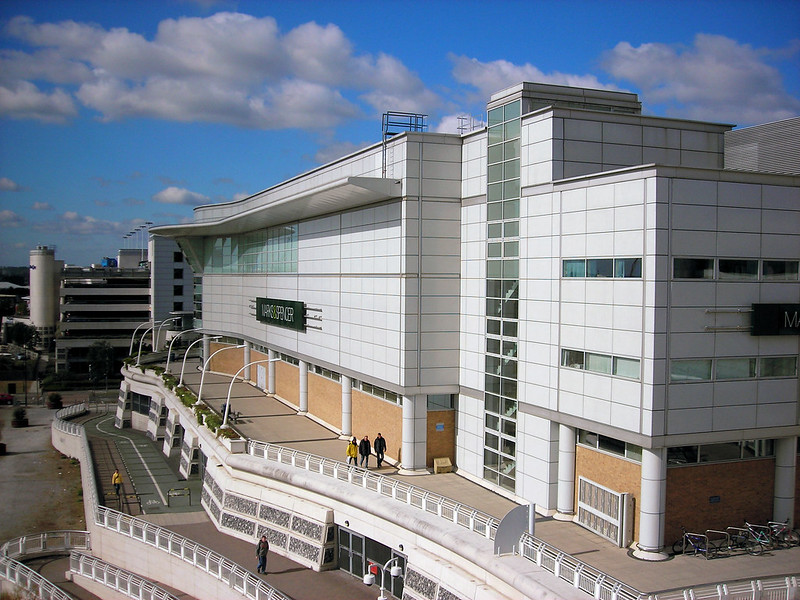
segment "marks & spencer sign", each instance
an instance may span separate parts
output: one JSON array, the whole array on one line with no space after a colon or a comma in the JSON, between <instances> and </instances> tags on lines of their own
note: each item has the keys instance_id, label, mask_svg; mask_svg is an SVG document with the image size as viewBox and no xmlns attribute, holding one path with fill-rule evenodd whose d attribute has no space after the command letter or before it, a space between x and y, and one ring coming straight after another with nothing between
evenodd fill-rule
<instances>
[{"instance_id":1,"label":"marks & spencer sign","mask_svg":"<svg viewBox=\"0 0 800 600\"><path fill-rule=\"evenodd\" d=\"M751 335L800 335L800 304L752 304Z\"/></svg>"},{"instance_id":2,"label":"marks & spencer sign","mask_svg":"<svg viewBox=\"0 0 800 600\"><path fill-rule=\"evenodd\" d=\"M266 298L256 298L256 317L258 321L271 325L282 327L304 332L306 328L305 315L305 305L303 302L282 300Z\"/></svg>"}]
</instances>

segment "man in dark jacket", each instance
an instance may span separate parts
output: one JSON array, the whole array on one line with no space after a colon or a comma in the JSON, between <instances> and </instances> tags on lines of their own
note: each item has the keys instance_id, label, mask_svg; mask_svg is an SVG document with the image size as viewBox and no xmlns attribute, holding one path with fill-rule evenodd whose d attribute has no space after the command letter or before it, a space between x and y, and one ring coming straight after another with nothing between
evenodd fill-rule
<instances>
[{"instance_id":1,"label":"man in dark jacket","mask_svg":"<svg viewBox=\"0 0 800 600\"><path fill-rule=\"evenodd\" d=\"M258 562L257 567L257 572L266 574L267 564L267 556L269 549L269 544L265 535L262 536L256 547L256 554Z\"/></svg>"},{"instance_id":2,"label":"man in dark jacket","mask_svg":"<svg viewBox=\"0 0 800 600\"><path fill-rule=\"evenodd\" d=\"M371 452L371 445L368 436L364 436L359 444L360 466L368 468L368 463Z\"/></svg>"},{"instance_id":3,"label":"man in dark jacket","mask_svg":"<svg viewBox=\"0 0 800 600\"><path fill-rule=\"evenodd\" d=\"M377 463L377 467L381 468L384 458L384 454L386 450L386 444L385 440L380 433L378 433L374 443L374 450L376 455Z\"/></svg>"}]
</instances>

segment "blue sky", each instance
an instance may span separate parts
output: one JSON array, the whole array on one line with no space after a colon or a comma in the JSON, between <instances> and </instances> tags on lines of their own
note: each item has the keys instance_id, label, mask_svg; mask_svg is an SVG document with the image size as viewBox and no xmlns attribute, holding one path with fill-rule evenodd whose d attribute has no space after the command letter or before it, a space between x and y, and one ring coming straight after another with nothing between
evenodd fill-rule
<instances>
[{"instance_id":1,"label":"blue sky","mask_svg":"<svg viewBox=\"0 0 800 600\"><path fill-rule=\"evenodd\" d=\"M191 221L193 206L242 198L380 139L381 114L390 109L428 114L431 130L456 132L459 114L484 119L486 99L495 91L524 80L639 92L645 113L747 126L800 115L800 1L492 1L368 1L60 0L0 1L0 265L26 265L29 250L39 244L56 245L56 257L83 266L133 244L123 236L147 222L159 225Z\"/></svg>"}]
</instances>

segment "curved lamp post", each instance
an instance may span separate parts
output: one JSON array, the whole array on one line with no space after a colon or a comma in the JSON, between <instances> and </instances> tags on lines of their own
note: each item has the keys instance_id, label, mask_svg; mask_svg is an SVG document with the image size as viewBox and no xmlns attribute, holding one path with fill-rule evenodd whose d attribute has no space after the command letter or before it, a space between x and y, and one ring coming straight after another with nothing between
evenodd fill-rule
<instances>
[{"instance_id":1,"label":"curved lamp post","mask_svg":"<svg viewBox=\"0 0 800 600\"><path fill-rule=\"evenodd\" d=\"M179 386L183 384L183 379L186 362L188 355L188 353L192 346L204 340L205 338L201 337L191 343L187 348L183 358L181 372L179 382ZM221 338L223 336L214 336L209 338L209 340L216 340Z\"/></svg>"},{"instance_id":2,"label":"curved lamp post","mask_svg":"<svg viewBox=\"0 0 800 600\"><path fill-rule=\"evenodd\" d=\"M371 572L373 566L381 571L381 584L380 595L377 600L389 600L385 593L384 578L388 569L391 578L394 578L402 576L402 568L398 565L396 563L399 559L397 556L387 561L381 568L381 565L377 563L371 563L369 567ZM368 572L363 577L363 583L368 586L372 585L375 581L375 574ZM390 566L394 561L395 565Z\"/></svg>"},{"instance_id":3,"label":"curved lamp post","mask_svg":"<svg viewBox=\"0 0 800 600\"><path fill-rule=\"evenodd\" d=\"M226 399L225 408L221 428L227 427L227 422L230 409L230 399L233 386L237 377L247 368L255 364L272 362L282 360L278 358L274 358L272 359L264 359L250 362L241 367L232 377Z\"/></svg>"},{"instance_id":4,"label":"curved lamp post","mask_svg":"<svg viewBox=\"0 0 800 600\"><path fill-rule=\"evenodd\" d=\"M234 346L230 346L219 349L212 353L204 363L202 371L200 387L198 391L197 400L197 404L201 401L203 386L207 367L213 357L217 354L223 351L228 350L244 348L245 344Z\"/></svg>"},{"instance_id":5,"label":"curved lamp post","mask_svg":"<svg viewBox=\"0 0 800 600\"><path fill-rule=\"evenodd\" d=\"M140 340L137 357L137 360L135 364L138 366L140 363L140 359L142 350L142 346L148 332L152 331L156 326L157 325L154 325L145 330L145 331Z\"/></svg>"},{"instance_id":6,"label":"curved lamp post","mask_svg":"<svg viewBox=\"0 0 800 600\"><path fill-rule=\"evenodd\" d=\"M182 335L186 333L195 332L201 331L201 329L191 329L185 330L180 332L171 339L168 349L166 366L165 371L169 372L169 367L171 356L172 346L176 339Z\"/></svg>"},{"instance_id":7,"label":"curved lamp post","mask_svg":"<svg viewBox=\"0 0 800 600\"><path fill-rule=\"evenodd\" d=\"M133 349L135 337L136 332L143 326L148 325L152 322L148 321L144 322L137 326L132 335L131 340L129 352L129 356L133 354Z\"/></svg>"},{"instance_id":8,"label":"curved lamp post","mask_svg":"<svg viewBox=\"0 0 800 600\"><path fill-rule=\"evenodd\" d=\"M159 345L160 337L160 332L165 323L176 320L182 317L177 316L175 317L171 317L162 321L159 326L154 339L153 350L157 352L157 346Z\"/></svg>"}]
</instances>

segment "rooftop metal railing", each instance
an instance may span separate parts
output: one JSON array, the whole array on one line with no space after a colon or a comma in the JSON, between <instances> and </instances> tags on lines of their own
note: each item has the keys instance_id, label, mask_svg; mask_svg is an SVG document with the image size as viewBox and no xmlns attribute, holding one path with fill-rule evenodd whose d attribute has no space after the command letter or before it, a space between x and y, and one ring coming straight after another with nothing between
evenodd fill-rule
<instances>
[{"instance_id":1,"label":"rooftop metal railing","mask_svg":"<svg viewBox=\"0 0 800 600\"><path fill-rule=\"evenodd\" d=\"M42 600L74 600L71 596L50 582L35 571L20 562L5 556L0 556L0 578L4 579L23 589L28 590L36 598Z\"/></svg>"},{"instance_id":2,"label":"rooftop metal railing","mask_svg":"<svg viewBox=\"0 0 800 600\"><path fill-rule=\"evenodd\" d=\"M498 519L474 508L441 495L365 469L336 460L280 446L254 440L247 440L247 451L250 455L313 472L369 490L432 514L437 515L493 541L499 523Z\"/></svg>"},{"instance_id":3,"label":"rooftop metal railing","mask_svg":"<svg viewBox=\"0 0 800 600\"><path fill-rule=\"evenodd\" d=\"M170 593L156 584L135 574L110 564L98 558L79 552L73 551L70 555L70 573L86 577L130 598L137 600L178 600L178 597Z\"/></svg>"}]
</instances>

